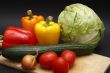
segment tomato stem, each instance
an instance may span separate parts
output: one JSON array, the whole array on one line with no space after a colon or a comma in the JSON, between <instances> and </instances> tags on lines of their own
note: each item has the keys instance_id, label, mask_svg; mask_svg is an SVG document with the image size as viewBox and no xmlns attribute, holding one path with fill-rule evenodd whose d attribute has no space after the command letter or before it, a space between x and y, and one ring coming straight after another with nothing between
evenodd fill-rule
<instances>
[{"instance_id":1,"label":"tomato stem","mask_svg":"<svg viewBox=\"0 0 110 73\"><path fill-rule=\"evenodd\" d=\"M33 15L32 10L28 10L27 13L28 17L29 15L29 20L33 18Z\"/></svg>"}]
</instances>

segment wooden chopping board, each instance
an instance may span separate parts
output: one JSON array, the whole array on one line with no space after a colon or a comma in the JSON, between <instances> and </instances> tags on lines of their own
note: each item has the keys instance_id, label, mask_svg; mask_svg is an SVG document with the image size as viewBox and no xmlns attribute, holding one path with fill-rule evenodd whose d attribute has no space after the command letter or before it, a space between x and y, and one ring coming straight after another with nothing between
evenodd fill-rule
<instances>
[{"instance_id":1,"label":"wooden chopping board","mask_svg":"<svg viewBox=\"0 0 110 73\"><path fill-rule=\"evenodd\" d=\"M105 73L108 68L109 68L110 64L110 58L108 57L103 56L96 54L92 54L90 55L79 57L77 58L74 65L69 71L69 73ZM0 64L2 64L16 69L27 72L28 73L53 73L52 70L45 70L41 68L39 64L37 66L35 70L26 71L22 69L21 64L16 62L11 61L1 56L0 57Z\"/></svg>"}]
</instances>

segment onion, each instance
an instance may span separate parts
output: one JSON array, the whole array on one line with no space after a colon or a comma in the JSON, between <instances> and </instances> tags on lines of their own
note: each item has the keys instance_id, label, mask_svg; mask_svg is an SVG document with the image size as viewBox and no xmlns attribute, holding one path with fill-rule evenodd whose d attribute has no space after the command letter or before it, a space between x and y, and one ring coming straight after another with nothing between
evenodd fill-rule
<instances>
[{"instance_id":1,"label":"onion","mask_svg":"<svg viewBox=\"0 0 110 73\"><path fill-rule=\"evenodd\" d=\"M25 55L22 60L21 65L22 63L22 68L28 70L35 69L35 68L37 64L36 57L32 55Z\"/></svg>"}]
</instances>

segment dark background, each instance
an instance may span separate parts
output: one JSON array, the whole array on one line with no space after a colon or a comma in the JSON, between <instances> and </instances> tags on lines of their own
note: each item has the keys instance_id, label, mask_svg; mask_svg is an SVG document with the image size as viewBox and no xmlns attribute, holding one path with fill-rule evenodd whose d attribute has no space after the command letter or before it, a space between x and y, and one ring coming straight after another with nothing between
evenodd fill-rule
<instances>
[{"instance_id":1,"label":"dark background","mask_svg":"<svg viewBox=\"0 0 110 73\"><path fill-rule=\"evenodd\" d=\"M104 23L105 25L105 33L104 37L100 43L97 47L95 51L95 53L109 57L110 57L110 10L109 6L110 8L109 0L3 0L3 1L1 0L0 5L0 34L4 34L3 33L7 26L11 25L12 26L16 26L21 27L21 23L20 21L21 17L26 15L26 13L25 13L28 9L32 9L34 14L40 15L40 14L46 17L50 15L54 16L54 20L57 21L57 18L60 13L65 7L65 6L75 3L81 3L86 5L93 9L99 16ZM9 68L5 66L1 65L0 66L0 73L23 73L23 72L15 70L16 69ZM110 73L110 69L106 72L109 73Z\"/></svg>"}]
</instances>

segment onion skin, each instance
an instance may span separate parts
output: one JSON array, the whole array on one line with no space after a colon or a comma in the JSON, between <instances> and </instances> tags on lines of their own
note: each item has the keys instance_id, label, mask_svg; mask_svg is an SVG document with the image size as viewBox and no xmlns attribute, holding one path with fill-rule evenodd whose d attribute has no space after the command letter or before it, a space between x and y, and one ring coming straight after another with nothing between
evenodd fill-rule
<instances>
[{"instance_id":1,"label":"onion skin","mask_svg":"<svg viewBox=\"0 0 110 73\"><path fill-rule=\"evenodd\" d=\"M35 68L37 64L36 57L32 55L25 55L22 60L21 65L22 63L22 68L26 70L30 70L35 69Z\"/></svg>"}]
</instances>

